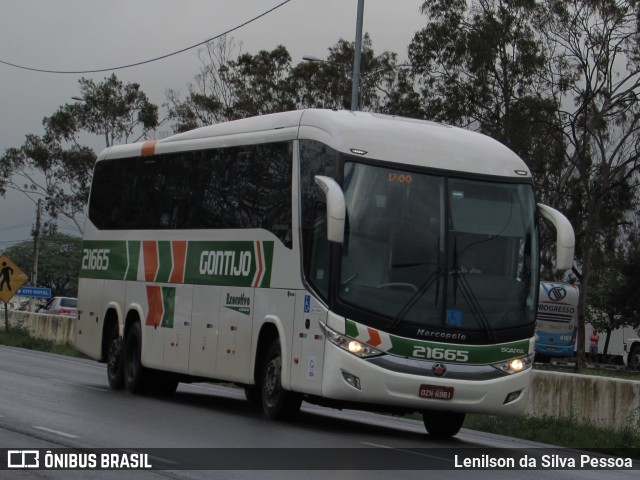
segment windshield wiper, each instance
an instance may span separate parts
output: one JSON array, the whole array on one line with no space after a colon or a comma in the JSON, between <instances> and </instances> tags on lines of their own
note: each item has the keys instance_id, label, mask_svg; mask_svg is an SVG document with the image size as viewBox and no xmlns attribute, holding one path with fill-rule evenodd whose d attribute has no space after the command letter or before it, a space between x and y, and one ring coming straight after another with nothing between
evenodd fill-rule
<instances>
[{"instance_id":1,"label":"windshield wiper","mask_svg":"<svg viewBox=\"0 0 640 480\"><path fill-rule=\"evenodd\" d=\"M428 277L427 279L405 304L392 320L389 326L390 330L394 330L407 314L436 281L437 281L435 296L436 304L438 299L440 282L439 281L442 271L441 267L437 267Z\"/></svg>"},{"instance_id":2,"label":"windshield wiper","mask_svg":"<svg viewBox=\"0 0 640 480\"><path fill-rule=\"evenodd\" d=\"M458 283L460 284L460 288L463 297L467 303L472 313L480 325L480 326L484 328L489 337L489 341L495 341L495 333L488 319L485 314L477 297L469 284L465 272L459 267L453 272L454 278L454 305L455 303L455 296L457 292Z\"/></svg>"}]
</instances>

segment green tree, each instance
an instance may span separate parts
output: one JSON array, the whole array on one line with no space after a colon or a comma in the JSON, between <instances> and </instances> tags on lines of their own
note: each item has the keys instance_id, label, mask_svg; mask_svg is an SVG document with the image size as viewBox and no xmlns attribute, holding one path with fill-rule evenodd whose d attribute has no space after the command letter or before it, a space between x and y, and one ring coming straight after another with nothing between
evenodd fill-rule
<instances>
[{"instance_id":1,"label":"green tree","mask_svg":"<svg viewBox=\"0 0 640 480\"><path fill-rule=\"evenodd\" d=\"M304 61L292 67L290 55L285 47L279 46L271 51L263 50L254 55L241 52L241 46L232 39L222 38L209 44L200 52L201 70L189 86L187 96L183 101L176 90L169 91L170 114L176 123L174 129L178 132L233 119L301 108L331 108L350 109L354 43L340 40L330 50L327 59L319 62ZM411 111L416 108L417 100L409 71L398 68L396 54L388 52L377 55L373 52L371 38L365 34L363 41L361 87L361 109L394 113Z\"/></svg>"},{"instance_id":2,"label":"green tree","mask_svg":"<svg viewBox=\"0 0 640 480\"><path fill-rule=\"evenodd\" d=\"M113 74L97 84L91 79L81 78L79 82L81 95L76 102L63 104L51 117L44 118L43 123L49 136L78 144L79 136L83 133L90 133L104 138L106 148L117 142L126 143L144 138L159 125L158 107L150 102L138 83L124 83Z\"/></svg>"},{"instance_id":3,"label":"green tree","mask_svg":"<svg viewBox=\"0 0 640 480\"><path fill-rule=\"evenodd\" d=\"M591 325L600 332L606 333L605 342L603 353L607 354L608 350L609 339L611 331L632 324L633 318L626 315L629 310L628 300L625 296L630 278L624 275L622 271L627 260L622 252L618 250L613 253L600 251L593 261L593 275L591 285L588 294L587 317Z\"/></svg>"},{"instance_id":4,"label":"green tree","mask_svg":"<svg viewBox=\"0 0 640 480\"><path fill-rule=\"evenodd\" d=\"M571 217L577 232L577 249L580 261L582 286L579 309L579 326L577 346L579 369L584 363L585 332L584 327L588 293L592 291L592 268L599 249L610 251L622 231L620 226L626 223L626 214L636 201L635 187L640 160L640 105L637 98L640 87L640 56L638 30L639 7L637 1L619 0L545 0L540 32L552 54L547 63L547 83L553 91L555 102L558 106L557 123L561 126L567 147L565 151L565 164L557 194L562 197L567 191L562 182L574 181L581 192L579 214Z\"/></svg>"},{"instance_id":5,"label":"green tree","mask_svg":"<svg viewBox=\"0 0 640 480\"><path fill-rule=\"evenodd\" d=\"M82 230L79 218L87 203L93 167L96 156L92 149L80 143L80 136L87 133L102 136L107 147L118 141L129 141L136 131L142 138L158 125L158 108L147 99L137 83L124 84L114 74L97 84L85 78L79 80L82 101L63 105L51 116L43 119L44 132L42 136L31 134L26 136L24 144L20 147L7 149L0 159L0 195L4 195L7 188L23 192L35 202L38 197L44 199L45 208L52 220L52 227L55 231L54 221L61 215L72 221L80 234Z\"/></svg>"},{"instance_id":6,"label":"green tree","mask_svg":"<svg viewBox=\"0 0 640 480\"><path fill-rule=\"evenodd\" d=\"M38 286L51 288L53 296L77 296L78 280L81 258L81 238L60 234L44 235L41 240L41 251L38 270ZM33 264L33 242L23 242L7 249L4 253L26 272L28 267Z\"/></svg>"},{"instance_id":7,"label":"green tree","mask_svg":"<svg viewBox=\"0 0 640 480\"><path fill-rule=\"evenodd\" d=\"M203 126L245 117L295 109L295 102L289 79L291 68L291 58L286 48L280 45L271 51L262 50L255 55L241 52L241 45L230 39L224 37L208 44L200 53L202 68L188 88L189 92L183 101L176 90L169 90L170 117L175 121L174 130L180 132Z\"/></svg>"},{"instance_id":8,"label":"green tree","mask_svg":"<svg viewBox=\"0 0 640 480\"><path fill-rule=\"evenodd\" d=\"M419 78L422 117L480 131L504 143L522 158L530 167L537 185L539 198L545 202L555 195L564 159L565 142L557 126L555 99L543 80L548 57L538 31L540 10L535 0L435 0L422 3L422 11L427 17L427 25L415 35L409 47L409 56L414 72ZM557 208L567 210L565 201L554 204Z\"/></svg>"},{"instance_id":9,"label":"green tree","mask_svg":"<svg viewBox=\"0 0 640 480\"><path fill-rule=\"evenodd\" d=\"M83 231L79 218L85 208L88 197L92 170L96 157L94 152L88 147L77 145L65 148L61 141L50 136L27 135L24 143L21 147L8 149L0 159L0 193L3 197L7 188L23 192L36 204L38 198L45 198L44 205L52 220L48 225L48 231L55 231L55 220L60 216L67 218L74 224L78 232Z\"/></svg>"},{"instance_id":10,"label":"green tree","mask_svg":"<svg viewBox=\"0 0 640 480\"><path fill-rule=\"evenodd\" d=\"M295 66L291 74L298 108L324 108L351 109L352 78L355 43L340 39L329 51L327 58L319 61L304 61ZM397 79L397 54L386 51L379 55L374 52L370 36L365 32L362 43L360 89L359 93L360 103L357 109L381 111L391 91L395 91L395 83Z\"/></svg>"}]
</instances>

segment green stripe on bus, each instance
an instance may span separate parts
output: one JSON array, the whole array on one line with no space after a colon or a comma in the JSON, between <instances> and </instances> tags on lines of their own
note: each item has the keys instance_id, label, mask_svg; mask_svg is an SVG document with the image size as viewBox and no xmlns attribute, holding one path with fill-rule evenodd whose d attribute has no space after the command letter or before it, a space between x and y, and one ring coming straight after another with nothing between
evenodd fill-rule
<instances>
[{"instance_id":1,"label":"green stripe on bus","mask_svg":"<svg viewBox=\"0 0 640 480\"><path fill-rule=\"evenodd\" d=\"M175 308L175 297L176 291L175 287L162 287L162 298L164 311L161 323L161 327L172 328L174 324Z\"/></svg>"},{"instance_id":2,"label":"green stripe on bus","mask_svg":"<svg viewBox=\"0 0 640 480\"><path fill-rule=\"evenodd\" d=\"M265 271L261 283L257 286L264 288L269 288L270 286L271 275L273 262L274 246L274 242L268 242L260 242L263 248L264 262Z\"/></svg>"},{"instance_id":3,"label":"green stripe on bus","mask_svg":"<svg viewBox=\"0 0 640 480\"><path fill-rule=\"evenodd\" d=\"M158 251L159 265L158 270L156 274L155 281L164 283L168 282L170 274L172 270L172 258L171 241L158 241Z\"/></svg>"},{"instance_id":4,"label":"green stripe on bus","mask_svg":"<svg viewBox=\"0 0 640 480\"><path fill-rule=\"evenodd\" d=\"M82 248L82 259L81 264L80 277L85 278L108 279L123 279L129 262L126 243L125 241L83 241Z\"/></svg>"},{"instance_id":5,"label":"green stripe on bus","mask_svg":"<svg viewBox=\"0 0 640 480\"><path fill-rule=\"evenodd\" d=\"M420 358L430 360L457 363L475 364L479 365L495 363L529 354L529 339L495 345L467 345L443 343L417 340L390 335L392 346L387 353L407 357Z\"/></svg>"},{"instance_id":6,"label":"green stripe on bus","mask_svg":"<svg viewBox=\"0 0 640 480\"><path fill-rule=\"evenodd\" d=\"M189 241L186 253L184 283L189 284L259 287L270 288L273 265L274 249L274 241ZM137 280L141 251L141 241L98 241L88 240L83 242L83 258L81 266L80 277L98 279ZM155 278L155 282L168 284L173 267L171 241L158 241L159 266Z\"/></svg>"},{"instance_id":7,"label":"green stripe on bus","mask_svg":"<svg viewBox=\"0 0 640 480\"><path fill-rule=\"evenodd\" d=\"M138 267L140 256L140 249L141 241L127 241L128 259L128 266L125 275L124 280L137 280Z\"/></svg>"},{"instance_id":8,"label":"green stripe on bus","mask_svg":"<svg viewBox=\"0 0 640 480\"><path fill-rule=\"evenodd\" d=\"M530 342L528 339L494 345L467 345L428 341L397 336L359 324L351 320L347 320L345 334L364 343L371 339L371 331L376 332L376 336L381 340L381 344L373 346L390 354L403 357L463 364L475 364L479 365L496 363L528 355Z\"/></svg>"}]
</instances>

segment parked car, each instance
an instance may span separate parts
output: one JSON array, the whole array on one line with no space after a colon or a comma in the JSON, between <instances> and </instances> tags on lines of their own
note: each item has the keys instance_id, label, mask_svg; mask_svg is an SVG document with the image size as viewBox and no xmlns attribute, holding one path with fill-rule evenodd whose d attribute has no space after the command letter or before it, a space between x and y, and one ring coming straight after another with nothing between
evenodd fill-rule
<instances>
[{"instance_id":1,"label":"parked car","mask_svg":"<svg viewBox=\"0 0 640 480\"><path fill-rule=\"evenodd\" d=\"M77 317L77 298L67 297L52 297L45 305L38 309L39 313L54 315L70 316Z\"/></svg>"}]
</instances>

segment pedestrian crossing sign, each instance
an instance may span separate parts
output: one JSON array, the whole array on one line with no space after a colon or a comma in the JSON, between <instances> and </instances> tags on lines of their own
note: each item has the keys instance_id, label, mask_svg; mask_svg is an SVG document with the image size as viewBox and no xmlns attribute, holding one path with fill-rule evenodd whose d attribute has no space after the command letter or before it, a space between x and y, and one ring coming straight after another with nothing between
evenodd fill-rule
<instances>
[{"instance_id":1,"label":"pedestrian crossing sign","mask_svg":"<svg viewBox=\"0 0 640 480\"><path fill-rule=\"evenodd\" d=\"M6 304L16 293L19 288L28 280L28 276L6 256L3 254L0 258L0 299Z\"/></svg>"}]
</instances>

